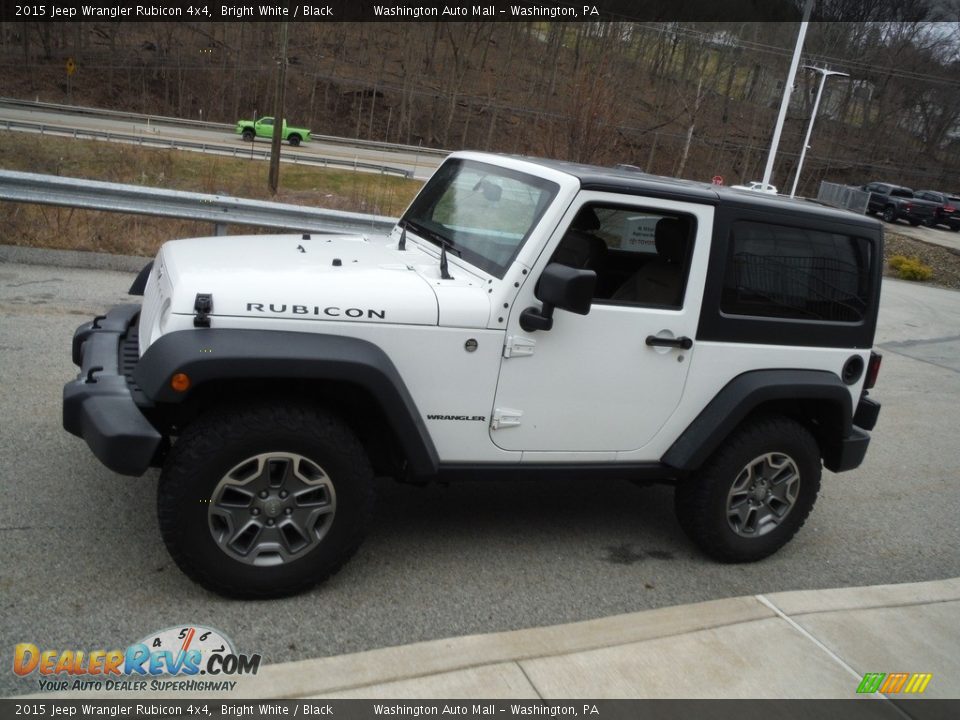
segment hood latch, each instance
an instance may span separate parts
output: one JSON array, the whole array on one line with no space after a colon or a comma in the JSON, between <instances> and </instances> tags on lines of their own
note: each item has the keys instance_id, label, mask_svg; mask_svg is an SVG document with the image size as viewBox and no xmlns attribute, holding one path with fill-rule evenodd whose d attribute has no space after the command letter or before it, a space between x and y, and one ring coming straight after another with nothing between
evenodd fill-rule
<instances>
[{"instance_id":1,"label":"hood latch","mask_svg":"<svg viewBox=\"0 0 960 720\"><path fill-rule=\"evenodd\" d=\"M197 293L194 305L195 314L194 321L194 326L207 328L211 326L209 315L213 309L213 301L212 294L206 293Z\"/></svg>"}]
</instances>

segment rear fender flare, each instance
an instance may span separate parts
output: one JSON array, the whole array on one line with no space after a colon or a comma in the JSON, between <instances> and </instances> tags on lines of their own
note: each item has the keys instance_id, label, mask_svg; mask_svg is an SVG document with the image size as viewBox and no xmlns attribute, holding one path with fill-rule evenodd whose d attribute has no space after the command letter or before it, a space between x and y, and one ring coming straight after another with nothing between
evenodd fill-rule
<instances>
[{"instance_id":1,"label":"rear fender flare","mask_svg":"<svg viewBox=\"0 0 960 720\"><path fill-rule=\"evenodd\" d=\"M827 371L783 369L746 372L732 379L713 399L679 437L662 457L662 464L688 472L698 469L740 423L752 412L763 404L775 401L817 401L828 404L837 419L843 439L853 433L852 414L852 402L849 390L836 374Z\"/></svg>"}]
</instances>

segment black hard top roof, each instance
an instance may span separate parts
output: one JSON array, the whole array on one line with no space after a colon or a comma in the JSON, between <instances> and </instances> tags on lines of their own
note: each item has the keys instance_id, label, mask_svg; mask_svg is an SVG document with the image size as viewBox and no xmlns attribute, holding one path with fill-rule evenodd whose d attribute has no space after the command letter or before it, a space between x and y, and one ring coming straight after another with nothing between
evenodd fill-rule
<instances>
[{"instance_id":1,"label":"black hard top roof","mask_svg":"<svg viewBox=\"0 0 960 720\"><path fill-rule=\"evenodd\" d=\"M657 197L717 205L732 205L776 212L801 213L835 221L872 227L881 225L876 219L845 210L833 208L807 200L790 198L756 191L734 190L728 187L707 183L655 175L627 168L611 168L554 160L526 157L519 158L578 178L582 189Z\"/></svg>"}]
</instances>

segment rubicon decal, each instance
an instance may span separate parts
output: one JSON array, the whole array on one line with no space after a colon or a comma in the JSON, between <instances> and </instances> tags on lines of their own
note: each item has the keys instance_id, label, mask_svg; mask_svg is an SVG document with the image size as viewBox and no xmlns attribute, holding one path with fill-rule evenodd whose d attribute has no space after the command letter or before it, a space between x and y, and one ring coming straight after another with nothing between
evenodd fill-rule
<instances>
[{"instance_id":1,"label":"rubicon decal","mask_svg":"<svg viewBox=\"0 0 960 720\"><path fill-rule=\"evenodd\" d=\"M342 308L338 306L328 306L324 307L281 303L266 303L248 302L245 309L250 313L275 314L287 314L299 316L313 316L344 317L352 319L377 319L384 320L386 313L385 309Z\"/></svg>"},{"instance_id":2,"label":"rubicon decal","mask_svg":"<svg viewBox=\"0 0 960 720\"><path fill-rule=\"evenodd\" d=\"M18 643L14 649L13 672L20 677L37 677L41 691L53 691L85 689L104 690L231 690L236 682L221 680L222 676L256 675L261 662L261 654L238 654L230 640L218 630L196 625L185 625L172 627L149 635L125 648L84 650L78 649L41 649L36 643ZM182 687L183 683L145 681L160 676L198 676L218 676L216 680L189 683L190 687Z\"/></svg>"}]
</instances>

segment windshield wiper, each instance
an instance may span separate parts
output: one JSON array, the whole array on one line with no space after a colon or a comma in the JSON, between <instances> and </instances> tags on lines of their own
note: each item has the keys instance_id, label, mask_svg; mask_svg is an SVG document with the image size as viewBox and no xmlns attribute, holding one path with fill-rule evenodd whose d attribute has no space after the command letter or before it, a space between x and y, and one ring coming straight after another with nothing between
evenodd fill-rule
<instances>
[{"instance_id":1,"label":"windshield wiper","mask_svg":"<svg viewBox=\"0 0 960 720\"><path fill-rule=\"evenodd\" d=\"M446 254L448 249L453 252L462 257L461 251L455 248L452 242L440 233L430 229L421 224L408 219L401 219L400 223L402 228L408 227L426 238L439 244L441 249L440 260L440 265L441 279L447 280L454 279L449 273ZM405 237L401 237L404 242L405 247Z\"/></svg>"}]
</instances>

